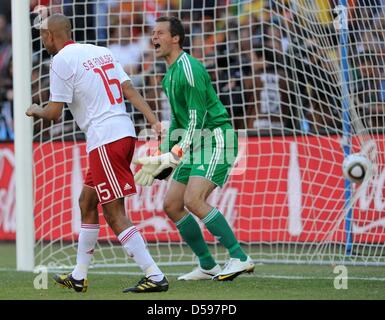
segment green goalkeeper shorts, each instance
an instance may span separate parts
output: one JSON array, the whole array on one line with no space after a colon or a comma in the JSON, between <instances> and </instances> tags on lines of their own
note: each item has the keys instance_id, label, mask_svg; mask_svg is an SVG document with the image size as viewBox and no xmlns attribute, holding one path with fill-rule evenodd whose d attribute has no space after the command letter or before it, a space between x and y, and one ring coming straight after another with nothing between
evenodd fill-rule
<instances>
[{"instance_id":1,"label":"green goalkeeper shorts","mask_svg":"<svg viewBox=\"0 0 385 320\"><path fill-rule=\"evenodd\" d=\"M221 188L227 180L238 153L238 138L231 125L216 128L209 132L208 130L203 132L198 147L193 146L191 152L185 155L182 161L174 172L173 177L174 180L184 184L188 183L190 177L196 176L205 178Z\"/></svg>"}]
</instances>

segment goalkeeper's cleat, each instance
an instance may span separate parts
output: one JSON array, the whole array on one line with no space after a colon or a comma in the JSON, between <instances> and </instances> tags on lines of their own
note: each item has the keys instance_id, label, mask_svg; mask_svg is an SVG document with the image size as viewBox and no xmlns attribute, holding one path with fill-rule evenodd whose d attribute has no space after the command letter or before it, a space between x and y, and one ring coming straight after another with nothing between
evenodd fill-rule
<instances>
[{"instance_id":1,"label":"goalkeeper's cleat","mask_svg":"<svg viewBox=\"0 0 385 320\"><path fill-rule=\"evenodd\" d=\"M167 291L169 287L169 284L166 277L164 277L161 281L157 282L153 280L152 280L148 277L143 277L135 286L127 288L122 291L125 293L130 292L139 293L158 292Z\"/></svg>"},{"instance_id":2,"label":"goalkeeper's cleat","mask_svg":"<svg viewBox=\"0 0 385 320\"><path fill-rule=\"evenodd\" d=\"M177 280L184 280L188 281L201 280L210 280L217 274L221 272L221 268L218 264L216 266L209 270L202 269L201 267L198 267L189 273L183 275L178 277Z\"/></svg>"},{"instance_id":3,"label":"goalkeeper's cleat","mask_svg":"<svg viewBox=\"0 0 385 320\"><path fill-rule=\"evenodd\" d=\"M218 281L231 281L238 276L243 273L252 273L254 270L254 264L250 257L249 258L248 256L246 261L241 261L240 259L232 258L228 261L223 270L214 276L212 279Z\"/></svg>"},{"instance_id":4,"label":"goalkeeper's cleat","mask_svg":"<svg viewBox=\"0 0 385 320\"><path fill-rule=\"evenodd\" d=\"M77 280L73 278L71 273L67 273L69 274L60 274L62 275L56 274L54 277L55 284L58 284L64 288L74 289L77 292L86 292L88 287L88 283L87 279Z\"/></svg>"}]
</instances>

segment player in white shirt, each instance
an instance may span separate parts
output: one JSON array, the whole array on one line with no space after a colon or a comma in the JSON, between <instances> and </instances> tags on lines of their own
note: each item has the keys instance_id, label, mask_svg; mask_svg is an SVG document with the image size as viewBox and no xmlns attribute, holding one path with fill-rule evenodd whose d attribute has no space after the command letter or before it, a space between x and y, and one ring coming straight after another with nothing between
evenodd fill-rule
<instances>
[{"instance_id":1,"label":"player in white shirt","mask_svg":"<svg viewBox=\"0 0 385 320\"><path fill-rule=\"evenodd\" d=\"M125 108L124 97L128 99L146 118L156 132L160 133L160 125L150 108L139 93L132 86L130 80L114 57L109 49L89 44L78 44L71 40L71 22L65 15L56 14L49 17L41 26L41 35L44 46L49 54L54 55L50 70L50 101L43 109L35 104L28 108L25 115L50 120L60 119L65 102L67 104L77 124L86 135L89 167L79 202L81 210L82 224L78 242L77 265L71 273L63 275L56 275L54 280L64 287L71 288L78 292L85 292L88 287L87 274L99 232L98 202L102 205L105 219L118 238L124 248L146 274L138 284L123 291L126 292L151 292L168 290L168 281L151 257L139 232L126 216L124 197L136 193L135 183L130 167L136 140L134 126Z\"/></svg>"}]
</instances>

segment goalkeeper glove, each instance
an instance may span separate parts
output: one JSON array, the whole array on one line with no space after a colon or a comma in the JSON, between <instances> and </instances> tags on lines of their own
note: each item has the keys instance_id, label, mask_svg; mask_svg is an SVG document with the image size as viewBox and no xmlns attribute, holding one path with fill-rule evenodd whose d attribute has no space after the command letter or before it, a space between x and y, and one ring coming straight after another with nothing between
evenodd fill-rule
<instances>
[{"instance_id":1,"label":"goalkeeper glove","mask_svg":"<svg viewBox=\"0 0 385 320\"><path fill-rule=\"evenodd\" d=\"M135 174L134 178L137 184L144 186L148 186L152 185L154 179L163 180L170 176L174 169L179 165L180 159L172 153L170 152L157 156L144 157L136 160L135 163L143 165L141 169Z\"/></svg>"},{"instance_id":2,"label":"goalkeeper glove","mask_svg":"<svg viewBox=\"0 0 385 320\"><path fill-rule=\"evenodd\" d=\"M173 153L172 152L168 152L159 156L157 156L160 163L159 167L153 172L154 178L160 180L168 178L176 167L177 167L180 161L180 158Z\"/></svg>"},{"instance_id":3,"label":"goalkeeper glove","mask_svg":"<svg viewBox=\"0 0 385 320\"><path fill-rule=\"evenodd\" d=\"M171 151L167 153L154 156L140 158L135 161L136 164L142 164L142 168L135 174L134 178L137 184L144 186L148 186L152 185L154 179L162 180L168 178L179 163L181 158L183 157L183 153L181 149L178 145L175 145Z\"/></svg>"},{"instance_id":4,"label":"goalkeeper glove","mask_svg":"<svg viewBox=\"0 0 385 320\"><path fill-rule=\"evenodd\" d=\"M155 179L159 179L160 180L168 178L172 173L174 169L178 166L184 154L182 148L181 149L177 143L176 145L174 145L170 152L163 154L158 156L160 163L159 167L158 167L153 174Z\"/></svg>"},{"instance_id":5,"label":"goalkeeper glove","mask_svg":"<svg viewBox=\"0 0 385 320\"><path fill-rule=\"evenodd\" d=\"M134 175L134 179L137 184L143 186L151 186L153 182L154 178L153 174L152 173L160 166L157 164L146 164L148 165L143 165L141 169ZM135 161L136 164L140 164L139 160L144 159L142 158Z\"/></svg>"}]
</instances>

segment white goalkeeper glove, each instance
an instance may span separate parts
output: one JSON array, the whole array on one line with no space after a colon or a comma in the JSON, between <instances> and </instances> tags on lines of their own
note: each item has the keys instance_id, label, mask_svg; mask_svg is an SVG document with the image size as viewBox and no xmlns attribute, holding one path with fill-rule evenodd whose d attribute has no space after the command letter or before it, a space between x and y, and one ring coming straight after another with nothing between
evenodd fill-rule
<instances>
[{"instance_id":1,"label":"white goalkeeper glove","mask_svg":"<svg viewBox=\"0 0 385 320\"><path fill-rule=\"evenodd\" d=\"M152 173L160 166L157 164L146 164L148 165L143 165L141 169L134 175L134 179L137 184L143 186L151 186L153 182L154 178L153 174ZM142 158L135 161L136 164L142 164L142 163L138 161L143 159L145 158Z\"/></svg>"},{"instance_id":2,"label":"white goalkeeper glove","mask_svg":"<svg viewBox=\"0 0 385 320\"><path fill-rule=\"evenodd\" d=\"M163 180L170 176L173 171L178 165L180 161L179 157L178 157L171 152L170 152L156 156L145 157L137 159L135 163L143 165L141 169L135 174L134 178L136 183L140 185L147 186L152 185L154 179Z\"/></svg>"},{"instance_id":3,"label":"white goalkeeper glove","mask_svg":"<svg viewBox=\"0 0 385 320\"><path fill-rule=\"evenodd\" d=\"M159 167L155 170L153 174L155 179L159 179L160 180L168 178L176 167L177 167L180 161L180 158L173 153L169 152L155 157L152 157L151 161L158 161L159 163Z\"/></svg>"}]
</instances>

